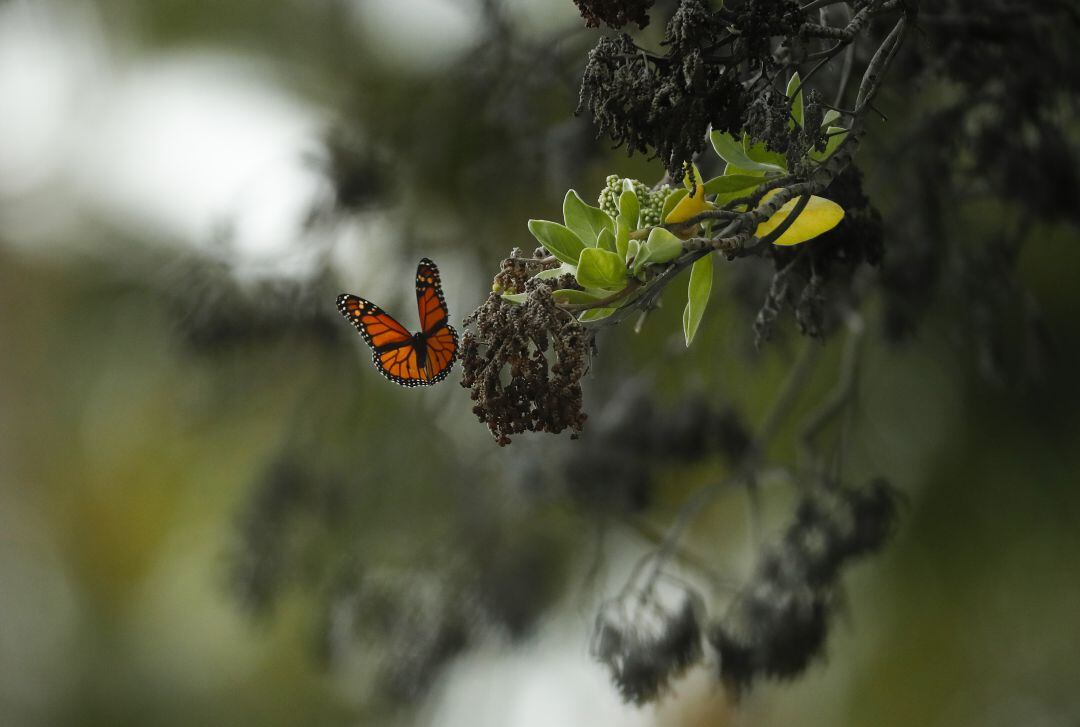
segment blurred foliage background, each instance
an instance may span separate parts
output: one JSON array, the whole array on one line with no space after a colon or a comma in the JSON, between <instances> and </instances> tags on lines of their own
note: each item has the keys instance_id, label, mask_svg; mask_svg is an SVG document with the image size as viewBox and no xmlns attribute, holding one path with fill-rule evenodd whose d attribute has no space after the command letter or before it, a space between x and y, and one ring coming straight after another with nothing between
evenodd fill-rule
<instances>
[{"instance_id":1,"label":"blurred foliage background","mask_svg":"<svg viewBox=\"0 0 1080 727\"><path fill-rule=\"evenodd\" d=\"M827 657L798 682L757 688L734 708L707 665L694 670L655 708L625 707L586 650L597 599L612 592L685 496L728 465L700 447L631 462L606 450L602 433L635 401L653 414L636 420L635 435L679 442L705 409L757 424L803 344L789 320L761 353L753 350L753 311L736 300L769 270L719 271L714 301L693 348L684 349L676 299L650 318L639 335L625 326L602 333L585 393L591 419L581 440L536 435L499 449L472 415L467 395L452 381L429 390L399 390L371 370L366 349L332 304L342 289L362 295L411 320L411 271L422 254L438 261L455 322L485 298L498 262L512 246L530 247L527 218L555 219L568 186L593 199L610 173L655 181L660 165L611 150L573 110L585 54L595 41L568 0L274 0L7 0L0 3L0 722L13 725L89 724L774 725L1076 725L1080 713L1073 677L1080 664L1080 531L1078 358L1077 126L1070 104L1057 105L1054 144L1020 129L994 146L977 132L1009 122L1008 103L944 130L927 121L972 91L924 67L1005 62L947 54L932 29L910 39L858 161L885 220L887 261L921 253L927 273L865 303L868 330L847 472L854 481L885 474L907 495L900 532L888 550L848 575L846 619L831 633ZM714 505L693 529L694 543L736 575L748 565L743 501L734 495ZM833 384L842 342L826 339L803 408ZM1001 247L1015 251L1016 279L947 252ZM939 272L955 265L978 271L958 288ZM781 520L789 499L766 489L766 508ZM1070 89L1080 77L1068 66L1044 83ZM1012 76L1045 58L1013 57ZM790 431L776 440L778 457L795 448ZM970 182L954 197L959 169Z\"/></svg>"}]
</instances>

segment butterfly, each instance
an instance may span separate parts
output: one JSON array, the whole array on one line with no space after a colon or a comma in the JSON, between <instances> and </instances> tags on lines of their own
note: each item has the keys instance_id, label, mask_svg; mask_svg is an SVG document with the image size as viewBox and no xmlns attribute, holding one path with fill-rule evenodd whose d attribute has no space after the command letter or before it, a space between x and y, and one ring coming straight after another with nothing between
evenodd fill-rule
<instances>
[{"instance_id":1,"label":"butterfly","mask_svg":"<svg viewBox=\"0 0 1080 727\"><path fill-rule=\"evenodd\" d=\"M338 310L358 330L365 341L373 350L373 363L383 376L400 385L408 387L433 385L447 377L456 358L458 349L458 334L448 323L449 313L441 287L439 272L433 261L423 257L417 268L415 285L421 330L413 335L404 326L374 303L350 294L340 294L337 299Z\"/></svg>"}]
</instances>

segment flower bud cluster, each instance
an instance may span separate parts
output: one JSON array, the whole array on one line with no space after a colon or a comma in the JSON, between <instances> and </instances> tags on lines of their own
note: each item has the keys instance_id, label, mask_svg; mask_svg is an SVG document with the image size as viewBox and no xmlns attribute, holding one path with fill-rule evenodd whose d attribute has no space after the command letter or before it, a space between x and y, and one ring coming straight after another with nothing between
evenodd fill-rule
<instances>
[{"instance_id":1,"label":"flower bud cluster","mask_svg":"<svg viewBox=\"0 0 1080 727\"><path fill-rule=\"evenodd\" d=\"M665 200L672 190L671 185L663 184L654 190L639 180L622 178L617 175L609 175L605 181L605 186L601 191L598 198L600 208L615 219L619 213L619 199L625 189L625 183L629 181L639 204L639 216L638 227L659 226Z\"/></svg>"}]
</instances>

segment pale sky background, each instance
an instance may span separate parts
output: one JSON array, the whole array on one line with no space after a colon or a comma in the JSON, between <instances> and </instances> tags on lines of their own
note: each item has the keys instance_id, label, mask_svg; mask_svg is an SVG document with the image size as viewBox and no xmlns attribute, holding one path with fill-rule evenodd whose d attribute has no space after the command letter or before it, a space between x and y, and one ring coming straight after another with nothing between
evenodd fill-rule
<instances>
[{"instance_id":1,"label":"pale sky background","mask_svg":"<svg viewBox=\"0 0 1080 727\"><path fill-rule=\"evenodd\" d=\"M192 247L220 257L216 233L227 219L235 225L227 256L240 276L265 273L303 275L308 271L302 224L309 207L328 189L309 161L328 116L283 88L253 59L210 47L149 56L117 45L91 4L17 0L0 4L0 216L10 236L0 242L32 255L62 255L81 241L77 231L90 220L135 239ZM587 616L573 611L552 617L534 639L516 648L498 643L456 661L423 710L432 727L592 727L600 724L644 727L655 724L656 709L636 710L622 704L603 670L587 655ZM236 674L253 669L261 650L205 565L214 560L213 541L187 530L141 589L145 596L126 636L136 653L143 650L151 679L188 690L209 689L222 673ZM7 549L0 559L0 581L27 584L18 590L3 589L2 611L15 621L47 618L50 628L0 634L0 665L6 662L4 694L34 702L39 689L63 683L63 654L72 647L78 621L76 590L64 580L62 564L49 561L47 544L36 543L33 557ZM380 51L423 70L449 61L475 40L477 16L471 3L448 0L356 2L355 20ZM391 226L377 213L331 232L336 259L351 269L342 276L376 297L389 284L354 272L394 239ZM572 5L553 13L548 5L521 1L511 4L521 23L563 22L574 17ZM1 530L19 534L20 551L33 530L25 524ZM346 673L336 680L345 694L351 687ZM446 279L468 285L457 273Z\"/></svg>"}]
</instances>

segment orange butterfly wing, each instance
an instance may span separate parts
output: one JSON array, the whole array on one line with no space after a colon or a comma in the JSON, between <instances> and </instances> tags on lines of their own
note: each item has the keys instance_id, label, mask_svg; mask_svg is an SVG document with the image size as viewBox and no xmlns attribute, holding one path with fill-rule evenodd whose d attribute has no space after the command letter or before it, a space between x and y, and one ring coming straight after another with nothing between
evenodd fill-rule
<instances>
[{"instance_id":1,"label":"orange butterfly wing","mask_svg":"<svg viewBox=\"0 0 1080 727\"><path fill-rule=\"evenodd\" d=\"M337 306L342 315L355 326L368 345L375 349L390 345L407 343L413 339L413 335L395 319L373 303L353 295L343 294L337 297Z\"/></svg>"},{"instance_id":2,"label":"orange butterfly wing","mask_svg":"<svg viewBox=\"0 0 1080 727\"><path fill-rule=\"evenodd\" d=\"M419 358L415 344L411 344L385 351L375 351L373 355L373 361L382 374L392 381L406 387L425 386L435 383L428 374L426 368L419 365Z\"/></svg>"},{"instance_id":3,"label":"orange butterfly wing","mask_svg":"<svg viewBox=\"0 0 1080 727\"><path fill-rule=\"evenodd\" d=\"M422 258L417 268L416 275L416 292L418 312L420 321L420 330L425 334L433 333L436 327L446 322L448 318L448 311L441 287L441 280L437 267L429 258Z\"/></svg>"},{"instance_id":4,"label":"orange butterfly wing","mask_svg":"<svg viewBox=\"0 0 1080 727\"><path fill-rule=\"evenodd\" d=\"M458 339L456 331L448 325L440 328L432 335L427 337L425 342L426 350L426 357L425 366L432 383L443 380L449 373L456 358L458 347Z\"/></svg>"},{"instance_id":5,"label":"orange butterfly wing","mask_svg":"<svg viewBox=\"0 0 1080 727\"><path fill-rule=\"evenodd\" d=\"M447 376L456 358L458 347L458 337L456 331L448 323L449 313L441 287L441 278L437 267L434 262L427 258L422 258L417 268L416 279L416 291L418 311L422 333L425 339L424 367L430 383L439 382Z\"/></svg>"},{"instance_id":6,"label":"orange butterfly wing","mask_svg":"<svg viewBox=\"0 0 1080 727\"><path fill-rule=\"evenodd\" d=\"M373 363L383 376L400 385L410 387L432 385L446 378L456 358L458 346L457 332L448 324L448 311L442 291L438 269L430 259L423 258L417 268L416 287L418 309L421 325L421 333L414 335L377 305L357 296L342 293L337 300L337 306L342 315L357 329L373 351ZM417 349L422 339L423 349Z\"/></svg>"},{"instance_id":7,"label":"orange butterfly wing","mask_svg":"<svg viewBox=\"0 0 1080 727\"><path fill-rule=\"evenodd\" d=\"M418 369L413 335L395 319L375 304L353 295L343 294L337 298L337 305L340 312L359 332L365 341L373 350L373 363L383 376L396 383L406 386L421 385L416 382Z\"/></svg>"}]
</instances>

